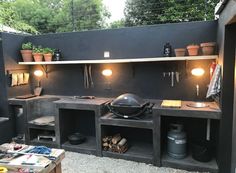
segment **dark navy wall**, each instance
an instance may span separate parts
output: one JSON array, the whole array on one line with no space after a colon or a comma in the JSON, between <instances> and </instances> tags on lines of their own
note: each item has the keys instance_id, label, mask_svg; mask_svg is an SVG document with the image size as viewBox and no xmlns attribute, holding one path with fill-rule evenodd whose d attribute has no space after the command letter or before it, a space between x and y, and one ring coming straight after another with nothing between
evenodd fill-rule
<instances>
[{"instance_id":1,"label":"dark navy wall","mask_svg":"<svg viewBox=\"0 0 236 173\"><path fill-rule=\"evenodd\" d=\"M48 80L45 76L42 80L45 94L76 95L90 95L110 97L115 97L126 92L133 92L145 98L160 98L185 99L192 100L195 96L195 86L197 83L201 84L201 97L204 98L207 90L207 85L209 82L209 68L211 61L200 61L188 62L186 68L186 61L181 62L151 63L137 63L105 65L92 65L95 88L89 89L84 89L83 82L82 65L60 65L48 66L50 71ZM31 36L26 39L37 45L47 46L55 48L59 48L63 52L64 60L87 59L102 59L104 51L111 51L111 58L130 58L153 57L162 56L163 50L163 46L166 42L170 42L173 48L178 48L185 47L189 44L194 43L199 43L209 41L216 41L217 21L210 21L208 22L195 22L176 24L169 24L141 27L125 28L121 29L92 31L73 33L51 34L36 36ZM201 79L197 79L185 73L198 63L206 69L206 75ZM181 71L181 82L172 88L170 85L171 82L169 77L163 78L163 72L170 71ZM101 74L102 69L109 66L113 71L113 75L110 80L112 84L112 90L106 91L106 80Z\"/></svg>"},{"instance_id":2,"label":"dark navy wall","mask_svg":"<svg viewBox=\"0 0 236 173\"><path fill-rule=\"evenodd\" d=\"M15 124L13 115L11 115L8 109L8 98L13 96L20 95L21 95L27 92L28 93L30 92L29 87L29 85L25 86L15 87L9 87L8 82L8 78L6 74L7 70L15 70L24 68L25 69L30 68L20 66L16 63L18 62L20 57L19 54L19 50L20 46L24 39L24 36L14 35L16 34L1 33L0 48L0 117L9 117L9 121L0 123L0 143L6 142L10 142L12 138L14 135L14 126Z\"/></svg>"},{"instance_id":3,"label":"dark navy wall","mask_svg":"<svg viewBox=\"0 0 236 173\"><path fill-rule=\"evenodd\" d=\"M7 72L7 70L14 72L17 72L17 70L25 70L29 72L29 67L27 66L18 65L18 62L21 61L20 49L21 47L22 42L24 42L25 36L23 35L19 35L6 33L2 33L2 37L3 43L2 45L3 49L3 53L5 69L5 75ZM9 87L9 86L10 85L6 84L8 93L8 97L12 97L14 96L26 94L30 93L30 85L25 85L13 87ZM8 82L9 79L5 76L6 81Z\"/></svg>"},{"instance_id":4,"label":"dark navy wall","mask_svg":"<svg viewBox=\"0 0 236 173\"><path fill-rule=\"evenodd\" d=\"M104 65L92 65L92 74L95 87L88 89L84 89L83 82L83 75L82 71L83 67L82 65L56 65L48 67L50 71L48 79L44 76L42 80L42 85L44 88L45 94L74 95L92 95L104 97L114 97L127 92L135 93L144 98L154 98L159 99L163 98L176 99L195 99L195 86L197 83L201 85L201 95L204 99L206 93L207 85L209 82L209 73L207 73L209 69L209 63L212 61L200 61L198 62L190 62L187 66L187 70L192 68L195 64L201 64L206 69L206 75L202 79L198 79L186 73L185 62L173 63L175 62L161 63L148 63L126 64ZM163 72L172 71L180 71L181 74L180 83L176 83L175 87L171 87L171 82L170 77L163 78ZM113 74L110 79L112 90L106 90L107 86L107 80L101 73L102 69L106 68L107 66L113 70ZM40 67L36 67L33 69L42 68ZM36 81L32 84L36 85Z\"/></svg>"},{"instance_id":5,"label":"dark navy wall","mask_svg":"<svg viewBox=\"0 0 236 173\"><path fill-rule=\"evenodd\" d=\"M0 116L4 116L3 117L7 116L7 101L6 103L7 95L5 81L5 75L4 75L5 73L3 53L3 46L2 35L0 32L0 40L1 38L0 43L0 92L1 90L0 95Z\"/></svg>"},{"instance_id":6,"label":"dark navy wall","mask_svg":"<svg viewBox=\"0 0 236 173\"><path fill-rule=\"evenodd\" d=\"M216 41L217 23L216 21L210 21L208 22L195 22L171 24L166 24L150 26L128 28L108 30L98 30L82 32L53 34L49 34L29 37L28 39L37 45L47 46L51 47L58 48L62 51L65 60L84 59L94 59L103 58L103 51L110 51L111 55L111 58L130 58L155 57L162 56L163 51L163 47L166 42L170 42L174 48L180 48L185 47L189 44L194 43L198 43L212 41Z\"/></svg>"}]
</instances>

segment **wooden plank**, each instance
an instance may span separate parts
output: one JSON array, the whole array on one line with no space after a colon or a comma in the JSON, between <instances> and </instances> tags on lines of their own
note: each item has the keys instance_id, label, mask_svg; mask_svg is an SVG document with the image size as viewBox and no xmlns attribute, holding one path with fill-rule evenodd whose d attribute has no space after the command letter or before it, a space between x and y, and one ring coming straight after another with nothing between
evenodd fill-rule
<instances>
[{"instance_id":1,"label":"wooden plank","mask_svg":"<svg viewBox=\"0 0 236 173\"><path fill-rule=\"evenodd\" d=\"M61 163L60 163L49 173L61 173Z\"/></svg>"},{"instance_id":2,"label":"wooden plank","mask_svg":"<svg viewBox=\"0 0 236 173\"><path fill-rule=\"evenodd\" d=\"M60 61L42 62L19 62L20 65L36 65L41 64L41 65L60 64L94 64L119 63L134 63L149 62L168 61L174 61L193 60L202 60L217 59L218 57L218 55L212 55L208 56L192 56L174 57L162 57L144 58L138 58L120 59L122 58L114 59L109 59L91 60L78 60L64 61Z\"/></svg>"}]
</instances>

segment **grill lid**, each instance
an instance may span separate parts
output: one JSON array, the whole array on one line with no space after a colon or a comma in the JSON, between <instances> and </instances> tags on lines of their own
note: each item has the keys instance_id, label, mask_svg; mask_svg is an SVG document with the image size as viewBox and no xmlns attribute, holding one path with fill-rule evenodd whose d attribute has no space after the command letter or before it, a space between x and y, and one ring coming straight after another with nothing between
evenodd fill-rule
<instances>
[{"instance_id":1,"label":"grill lid","mask_svg":"<svg viewBox=\"0 0 236 173\"><path fill-rule=\"evenodd\" d=\"M116 107L142 107L146 105L148 103L143 100L143 99L138 96L134 94L127 93L122 95L121 95L115 99L111 102L111 106Z\"/></svg>"}]
</instances>

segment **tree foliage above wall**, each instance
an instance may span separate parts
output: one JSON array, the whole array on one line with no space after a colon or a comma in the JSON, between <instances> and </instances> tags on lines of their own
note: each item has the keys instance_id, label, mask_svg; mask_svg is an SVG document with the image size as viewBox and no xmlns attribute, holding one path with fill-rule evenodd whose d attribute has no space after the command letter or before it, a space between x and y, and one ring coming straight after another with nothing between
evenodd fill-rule
<instances>
[{"instance_id":1,"label":"tree foliage above wall","mask_svg":"<svg viewBox=\"0 0 236 173\"><path fill-rule=\"evenodd\" d=\"M163 23L168 23L188 21L192 21L213 20L214 18L214 9L219 0L126 0L125 17L125 24L126 26L149 25Z\"/></svg>"},{"instance_id":2,"label":"tree foliage above wall","mask_svg":"<svg viewBox=\"0 0 236 173\"><path fill-rule=\"evenodd\" d=\"M2 1L0 4L0 24L3 24L24 32L33 33L37 33L37 30L33 26L22 20L14 10L14 9L11 3L7 1L5 2Z\"/></svg>"},{"instance_id":3,"label":"tree foliage above wall","mask_svg":"<svg viewBox=\"0 0 236 173\"><path fill-rule=\"evenodd\" d=\"M1 12L0 18L2 23L8 26L14 27L14 28L26 31L30 33L34 33L37 31L41 33L68 32L75 31L104 28L105 26L105 19L110 15L103 5L102 0L64 0L3 0L0 5L0 8L5 10ZM27 27L31 27L32 30L16 26L17 21L21 21L21 23L26 25Z\"/></svg>"},{"instance_id":4,"label":"tree foliage above wall","mask_svg":"<svg viewBox=\"0 0 236 173\"><path fill-rule=\"evenodd\" d=\"M126 0L126 4L124 12L125 14L125 19L115 21L108 25L106 19L110 18L110 14L103 5L103 0L0 0L0 23L28 33L44 33L67 32L86 30L106 28L115 28L145 25L149 25L163 23L168 23L188 21L193 21L210 20L214 19L214 8L219 0Z\"/></svg>"}]
</instances>

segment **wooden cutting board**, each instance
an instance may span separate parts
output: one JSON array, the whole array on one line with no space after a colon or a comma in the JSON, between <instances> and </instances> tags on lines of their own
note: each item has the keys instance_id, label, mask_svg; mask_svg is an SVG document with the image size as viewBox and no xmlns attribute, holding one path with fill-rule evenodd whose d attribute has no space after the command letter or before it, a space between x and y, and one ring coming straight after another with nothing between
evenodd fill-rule
<instances>
[{"instance_id":1,"label":"wooden cutting board","mask_svg":"<svg viewBox=\"0 0 236 173\"><path fill-rule=\"evenodd\" d=\"M163 100L161 106L162 107L177 108L181 108L181 100Z\"/></svg>"}]
</instances>

